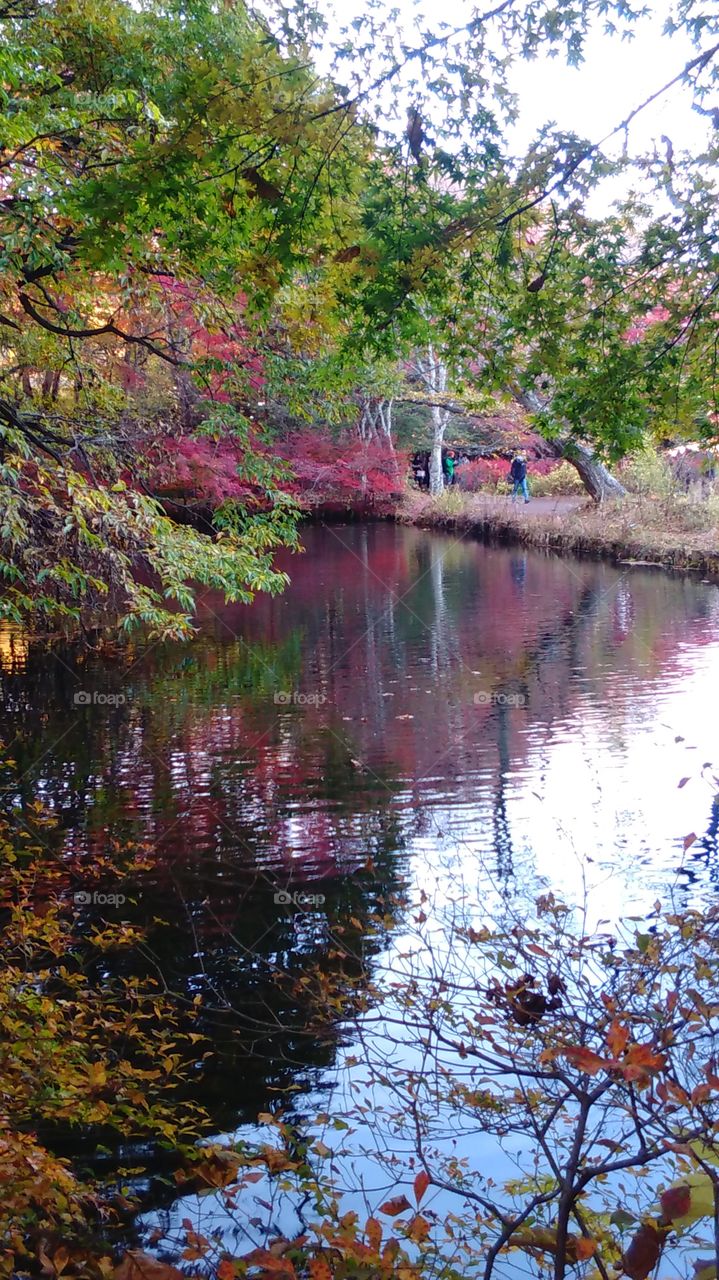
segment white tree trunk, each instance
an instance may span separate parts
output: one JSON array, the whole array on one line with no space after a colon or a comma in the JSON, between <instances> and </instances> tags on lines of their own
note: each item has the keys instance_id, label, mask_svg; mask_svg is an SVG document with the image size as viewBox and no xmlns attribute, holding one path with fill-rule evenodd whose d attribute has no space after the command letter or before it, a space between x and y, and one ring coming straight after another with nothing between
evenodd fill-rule
<instances>
[{"instance_id":1,"label":"white tree trunk","mask_svg":"<svg viewBox=\"0 0 719 1280\"><path fill-rule=\"evenodd\" d=\"M394 453L393 430L393 399L385 400L367 396L362 399L358 424L358 431L360 438L363 442L369 442L373 440L382 440L388 447L390 451Z\"/></svg>"},{"instance_id":2,"label":"white tree trunk","mask_svg":"<svg viewBox=\"0 0 719 1280\"><path fill-rule=\"evenodd\" d=\"M444 478L442 468L442 450L445 431L450 416L449 412L439 404L434 404L431 409L433 430L432 446L430 455L429 478L430 493L434 495L441 493L444 486ZM448 374L447 365L436 352L433 344L429 342L425 352L415 357L415 368L426 391L435 396L444 394L447 390Z\"/></svg>"},{"instance_id":3,"label":"white tree trunk","mask_svg":"<svg viewBox=\"0 0 719 1280\"><path fill-rule=\"evenodd\" d=\"M429 469L430 490L431 494L439 494L444 489L444 478L442 466L442 450L445 431L449 416L447 411L438 406L432 406L433 438Z\"/></svg>"}]
</instances>

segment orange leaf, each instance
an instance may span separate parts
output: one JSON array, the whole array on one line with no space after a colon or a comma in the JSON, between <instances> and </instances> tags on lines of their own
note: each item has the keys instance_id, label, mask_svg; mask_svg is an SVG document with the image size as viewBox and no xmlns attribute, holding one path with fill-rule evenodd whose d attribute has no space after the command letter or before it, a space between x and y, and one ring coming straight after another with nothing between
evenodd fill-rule
<instances>
[{"instance_id":1,"label":"orange leaf","mask_svg":"<svg viewBox=\"0 0 719 1280\"><path fill-rule=\"evenodd\" d=\"M577 1260L580 1261L586 1260L595 1254L597 1246L597 1241L589 1237L583 1236L578 1236L575 1241L575 1251Z\"/></svg>"},{"instance_id":2,"label":"orange leaf","mask_svg":"<svg viewBox=\"0 0 719 1280\"><path fill-rule=\"evenodd\" d=\"M380 1207L379 1211L393 1217L411 1208L411 1206L406 1196L402 1194L387 1201Z\"/></svg>"},{"instance_id":3,"label":"orange leaf","mask_svg":"<svg viewBox=\"0 0 719 1280\"><path fill-rule=\"evenodd\" d=\"M582 1047L578 1047L565 1050L565 1055L575 1067L589 1075L595 1075L599 1070L606 1069L611 1063L590 1050Z\"/></svg>"},{"instance_id":4,"label":"orange leaf","mask_svg":"<svg viewBox=\"0 0 719 1280\"><path fill-rule=\"evenodd\" d=\"M310 1259L308 1267L311 1280L332 1280L332 1271L330 1266L326 1259L318 1256Z\"/></svg>"},{"instance_id":5,"label":"orange leaf","mask_svg":"<svg viewBox=\"0 0 719 1280\"><path fill-rule=\"evenodd\" d=\"M418 1243L426 1239L430 1231L430 1225L426 1218L419 1214L416 1214L411 1223L407 1234L410 1239L416 1243Z\"/></svg>"},{"instance_id":6,"label":"orange leaf","mask_svg":"<svg viewBox=\"0 0 719 1280\"><path fill-rule=\"evenodd\" d=\"M654 1052L649 1045L632 1044L627 1051L621 1065L622 1073L627 1080L638 1079L645 1075L662 1070L665 1064L665 1059L662 1054Z\"/></svg>"},{"instance_id":7,"label":"orange leaf","mask_svg":"<svg viewBox=\"0 0 719 1280\"><path fill-rule=\"evenodd\" d=\"M414 1191L417 1204L419 1205L430 1182L429 1175L423 1170L416 1175L414 1182Z\"/></svg>"},{"instance_id":8,"label":"orange leaf","mask_svg":"<svg viewBox=\"0 0 719 1280\"><path fill-rule=\"evenodd\" d=\"M606 1038L608 1047L612 1057L617 1058L624 1052L629 1038L629 1032L627 1027L621 1025L615 1018L611 1024Z\"/></svg>"},{"instance_id":9,"label":"orange leaf","mask_svg":"<svg viewBox=\"0 0 719 1280\"><path fill-rule=\"evenodd\" d=\"M385 1264L392 1264L396 1258L399 1252L399 1242L392 1236L384 1246L382 1253L382 1262Z\"/></svg>"},{"instance_id":10,"label":"orange leaf","mask_svg":"<svg viewBox=\"0 0 719 1280\"><path fill-rule=\"evenodd\" d=\"M378 1252L381 1245L383 1231L382 1226L376 1218L370 1216L365 1225L365 1234L370 1245L374 1251Z\"/></svg>"},{"instance_id":11,"label":"orange leaf","mask_svg":"<svg viewBox=\"0 0 719 1280\"><path fill-rule=\"evenodd\" d=\"M114 1272L114 1280L186 1280L180 1270L168 1264L163 1262L140 1250L132 1250L127 1252Z\"/></svg>"},{"instance_id":12,"label":"orange leaf","mask_svg":"<svg viewBox=\"0 0 719 1280\"><path fill-rule=\"evenodd\" d=\"M260 1266L266 1271L284 1275L295 1278L295 1270L291 1261L287 1258L275 1256L270 1250L257 1248L244 1256L244 1260L248 1266L256 1267Z\"/></svg>"}]
</instances>

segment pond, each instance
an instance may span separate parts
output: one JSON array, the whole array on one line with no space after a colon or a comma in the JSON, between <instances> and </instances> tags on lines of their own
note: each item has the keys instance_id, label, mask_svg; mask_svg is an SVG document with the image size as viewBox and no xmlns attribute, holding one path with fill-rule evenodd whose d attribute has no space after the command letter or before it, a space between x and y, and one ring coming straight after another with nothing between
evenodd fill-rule
<instances>
[{"instance_id":1,"label":"pond","mask_svg":"<svg viewBox=\"0 0 719 1280\"><path fill-rule=\"evenodd\" d=\"M215 1047L197 1082L195 1096L210 1112L216 1133L254 1133L257 1116L282 1106L295 1116L341 1100L357 1060L355 1037L338 1012L332 1034L316 1034L302 976L360 959L377 975L391 971L402 952L406 916L421 900L431 928L455 903L458 884L476 926L503 913L528 914L537 895L548 890L585 912L588 927L629 913L646 914L656 899L683 907L715 893L719 878L719 770L715 725L719 694L719 589L710 584L645 568L566 559L383 523L307 527L303 553L282 560L293 581L284 596L231 607L207 593L199 600L197 637L189 645L147 644L99 657L66 645L48 655L4 638L0 738L13 749L1 783L7 810L41 799L58 821L44 833L48 857L67 863L66 892L84 921L123 918L147 927L147 942L128 964L156 974L191 1005L201 995L199 1021ZM152 851L151 866L118 884L84 883L82 856L138 842ZM148 1160L148 1223L165 1207L165 1226L183 1218L188 1206L152 1185ZM253 1236L205 1206L205 1217L236 1240Z\"/></svg>"}]
</instances>

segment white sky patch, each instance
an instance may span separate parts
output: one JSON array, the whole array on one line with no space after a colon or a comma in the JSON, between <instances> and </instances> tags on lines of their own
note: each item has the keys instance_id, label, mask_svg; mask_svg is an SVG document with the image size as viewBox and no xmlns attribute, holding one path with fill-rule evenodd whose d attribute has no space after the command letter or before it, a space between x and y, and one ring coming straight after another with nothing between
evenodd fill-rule
<instances>
[{"instance_id":1,"label":"white sky patch","mask_svg":"<svg viewBox=\"0 0 719 1280\"><path fill-rule=\"evenodd\" d=\"M618 127L628 115L677 75L699 52L685 33L664 35L664 24L672 6L669 0L657 0L650 15L632 25L633 39L605 33L603 19L595 22L585 44L585 61L578 67L568 67L560 50L555 58L545 55L530 61L518 58L509 74L509 87L518 97L519 120L507 130L508 151L517 156L525 152L541 127L550 123L597 143ZM712 128L707 118L693 110L690 87L680 83L665 93L632 120L626 140L629 156L655 149L662 159L667 151L663 136L671 139L676 157L683 150L695 156L705 148ZM471 21L476 5L469 0L442 0L440 14L436 0L397 0L397 26L409 46L421 44L420 30L439 31L439 19L456 27ZM322 6L329 22L327 53L340 28L368 11L366 0L329 0ZM635 181L628 177L607 180L589 202L588 213L599 215L607 210L612 199L624 196ZM605 148L612 157L621 154L625 139L621 132ZM416 60L408 66L416 74ZM390 124L386 117L381 121L385 128Z\"/></svg>"}]
</instances>

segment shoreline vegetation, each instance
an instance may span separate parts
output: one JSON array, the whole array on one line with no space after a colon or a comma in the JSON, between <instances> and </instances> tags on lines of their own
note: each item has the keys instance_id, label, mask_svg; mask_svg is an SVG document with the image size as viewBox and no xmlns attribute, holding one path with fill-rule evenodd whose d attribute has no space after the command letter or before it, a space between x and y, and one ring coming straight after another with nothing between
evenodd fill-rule
<instances>
[{"instance_id":1,"label":"shoreline vegetation","mask_svg":"<svg viewBox=\"0 0 719 1280\"><path fill-rule=\"evenodd\" d=\"M644 494L629 494L621 500L596 504L588 500L563 498L537 498L525 509L524 503L513 505L508 496L465 494L445 490L438 498L418 493L406 493L392 515L399 522L425 528L478 536L489 542L523 545L560 554L581 555L616 563L659 567L669 571L694 572L719 583L719 519L711 504L700 504L676 495L665 498Z\"/></svg>"},{"instance_id":2,"label":"shoreline vegetation","mask_svg":"<svg viewBox=\"0 0 719 1280\"><path fill-rule=\"evenodd\" d=\"M526 547L545 552L607 561L619 566L651 567L678 573L690 572L719 585L719 506L714 495L703 501L676 493L628 493L621 499L596 504L586 494L566 493L533 496L528 508L501 492L465 492L448 488L437 496L407 488L396 501L382 498L364 508L320 501L303 511L298 530L300 544L302 524L387 521L440 532L474 537L490 545ZM65 629L36 629L7 621L3 628L7 643L24 648L29 643L51 645L69 636ZM95 645L102 634L119 639L119 620L108 611L103 618L99 613L92 623L71 628L77 639L91 635Z\"/></svg>"}]
</instances>

